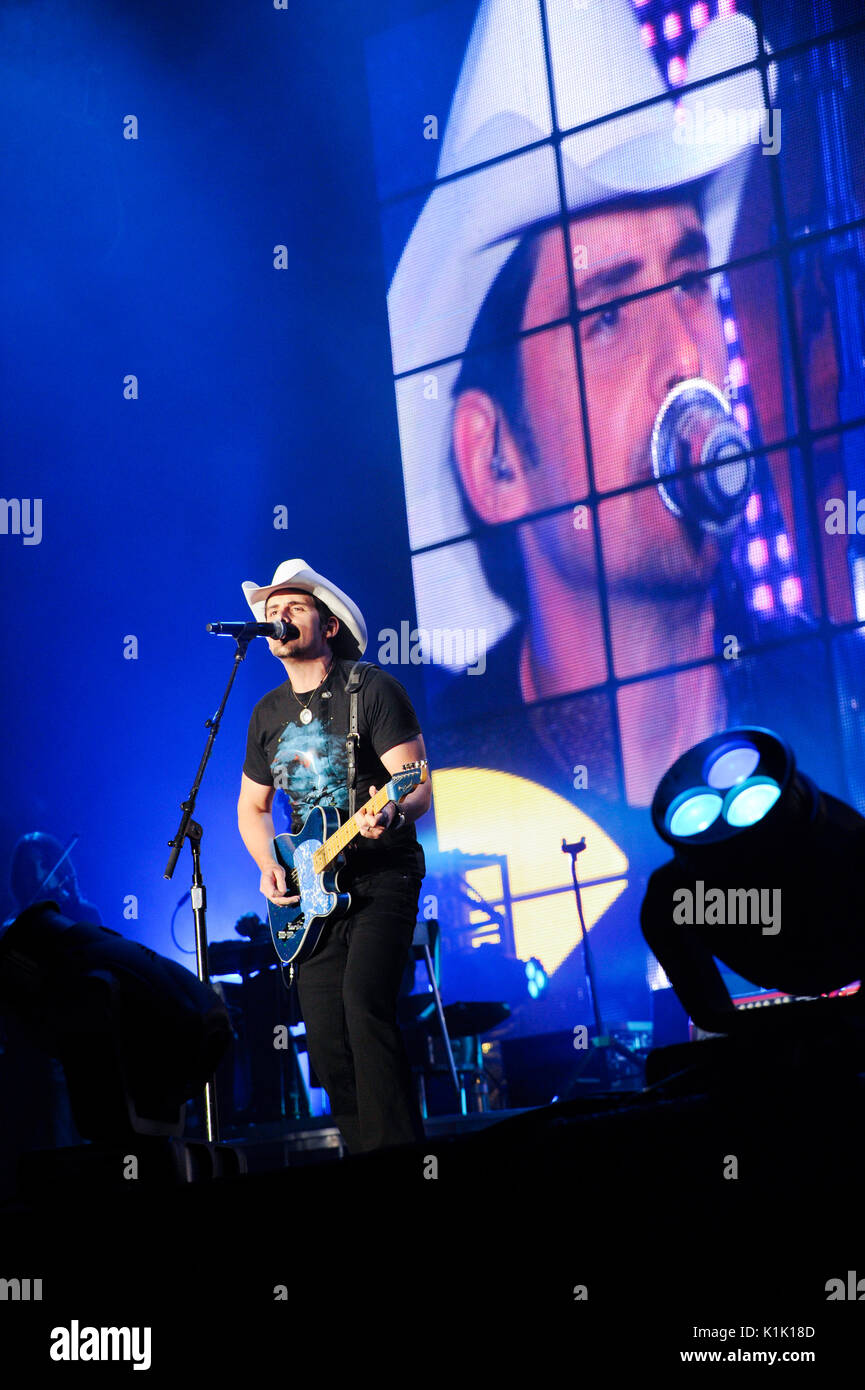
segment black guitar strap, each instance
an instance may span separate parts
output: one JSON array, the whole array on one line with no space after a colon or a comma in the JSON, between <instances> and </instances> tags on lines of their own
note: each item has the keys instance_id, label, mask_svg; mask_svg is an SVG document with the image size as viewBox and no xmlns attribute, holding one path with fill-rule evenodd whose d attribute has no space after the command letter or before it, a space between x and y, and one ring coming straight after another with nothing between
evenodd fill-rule
<instances>
[{"instance_id":1,"label":"black guitar strap","mask_svg":"<svg viewBox=\"0 0 865 1390\"><path fill-rule=\"evenodd\" d=\"M357 751L360 739L358 728L358 693L365 677L372 664L367 662L356 662L346 687L349 698L349 730L346 740L347 766L347 781L349 800L349 817L354 815L356 807L357 765Z\"/></svg>"},{"instance_id":2,"label":"black guitar strap","mask_svg":"<svg viewBox=\"0 0 865 1390\"><path fill-rule=\"evenodd\" d=\"M367 673L373 663L357 662L354 666L345 689L349 695L349 730L346 740L347 766L347 782L349 798L349 816L353 816L355 811L357 775L357 750L360 739L358 727L358 694ZM293 961L288 968L288 980L285 979L285 967L281 967L284 986L290 989L295 977L295 967Z\"/></svg>"}]
</instances>

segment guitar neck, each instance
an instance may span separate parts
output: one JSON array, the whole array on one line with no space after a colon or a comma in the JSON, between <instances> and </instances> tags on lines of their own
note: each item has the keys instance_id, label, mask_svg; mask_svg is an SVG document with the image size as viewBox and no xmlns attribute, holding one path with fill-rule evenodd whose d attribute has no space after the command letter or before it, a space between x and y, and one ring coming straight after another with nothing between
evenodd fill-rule
<instances>
[{"instance_id":1,"label":"guitar neck","mask_svg":"<svg viewBox=\"0 0 865 1390\"><path fill-rule=\"evenodd\" d=\"M355 814L323 843L313 856L313 867L316 873L322 873L334 859L347 847L359 832L359 828ZM388 794L387 789L383 788L360 809L372 815L377 815L391 798Z\"/></svg>"}]
</instances>

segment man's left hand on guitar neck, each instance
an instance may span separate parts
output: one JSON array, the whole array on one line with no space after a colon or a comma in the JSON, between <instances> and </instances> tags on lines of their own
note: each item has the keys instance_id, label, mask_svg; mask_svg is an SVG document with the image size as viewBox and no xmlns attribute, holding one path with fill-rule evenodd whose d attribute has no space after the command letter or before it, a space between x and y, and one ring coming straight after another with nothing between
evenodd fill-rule
<instances>
[{"instance_id":1,"label":"man's left hand on guitar neck","mask_svg":"<svg viewBox=\"0 0 865 1390\"><path fill-rule=\"evenodd\" d=\"M356 812L356 819L361 837L374 840L380 838L403 813L407 821L415 821L428 810L432 799L431 779L427 778L404 797L399 806L389 801L376 817L372 817L361 808ZM423 738L419 735L416 739L396 746L380 756L386 770L391 774L399 773L405 764L427 759ZM368 794L370 799L376 795L377 787L371 786Z\"/></svg>"},{"instance_id":2,"label":"man's left hand on guitar neck","mask_svg":"<svg viewBox=\"0 0 865 1390\"><path fill-rule=\"evenodd\" d=\"M360 836L369 839L379 839L395 822L404 823L405 817L394 801L388 801L375 818L362 808L357 811L355 818L357 822ZM370 800L376 795L377 789L373 784L369 790Z\"/></svg>"}]
</instances>

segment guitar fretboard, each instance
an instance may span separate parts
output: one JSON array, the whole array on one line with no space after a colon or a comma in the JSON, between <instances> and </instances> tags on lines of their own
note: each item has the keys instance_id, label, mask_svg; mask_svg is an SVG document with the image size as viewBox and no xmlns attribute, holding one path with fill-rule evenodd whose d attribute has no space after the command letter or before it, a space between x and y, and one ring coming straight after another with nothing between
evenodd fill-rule
<instances>
[{"instance_id":1,"label":"guitar fretboard","mask_svg":"<svg viewBox=\"0 0 865 1390\"><path fill-rule=\"evenodd\" d=\"M313 855L313 867L316 873L322 873L334 858L344 850L359 832L359 828L355 814L332 835L324 843ZM387 788L383 788L360 809L372 815L377 815L391 798L388 794Z\"/></svg>"}]
</instances>

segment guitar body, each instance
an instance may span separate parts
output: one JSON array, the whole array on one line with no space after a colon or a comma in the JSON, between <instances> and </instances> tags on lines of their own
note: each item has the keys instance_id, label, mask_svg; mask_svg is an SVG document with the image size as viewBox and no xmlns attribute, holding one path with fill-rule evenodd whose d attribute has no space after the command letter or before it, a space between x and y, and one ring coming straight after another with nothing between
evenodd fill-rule
<instances>
[{"instance_id":1,"label":"guitar body","mask_svg":"<svg viewBox=\"0 0 865 1390\"><path fill-rule=\"evenodd\" d=\"M311 809L300 832L296 835L282 833L272 841L276 857L286 870L287 896L300 895L300 902L289 906L268 903L268 918L275 951L284 964L299 964L313 954L319 942L321 933L328 920L344 915L350 904L350 894L338 890L338 875L345 862L343 854L320 874L313 868L313 856L340 827L339 814L333 806L324 806Z\"/></svg>"},{"instance_id":2,"label":"guitar body","mask_svg":"<svg viewBox=\"0 0 865 1390\"><path fill-rule=\"evenodd\" d=\"M299 834L280 833L272 842L275 856L286 870L287 896L299 896L300 901L290 906L275 905L268 900L268 917L273 944L281 962L299 964L314 953L327 920L344 915L350 906L351 896L338 888L338 874L345 865L344 851L360 832L356 814L341 826L338 811L332 806L319 806L311 810ZM428 764L423 760L405 764L360 810L375 817L390 800L397 804L417 785L428 780Z\"/></svg>"}]
</instances>

